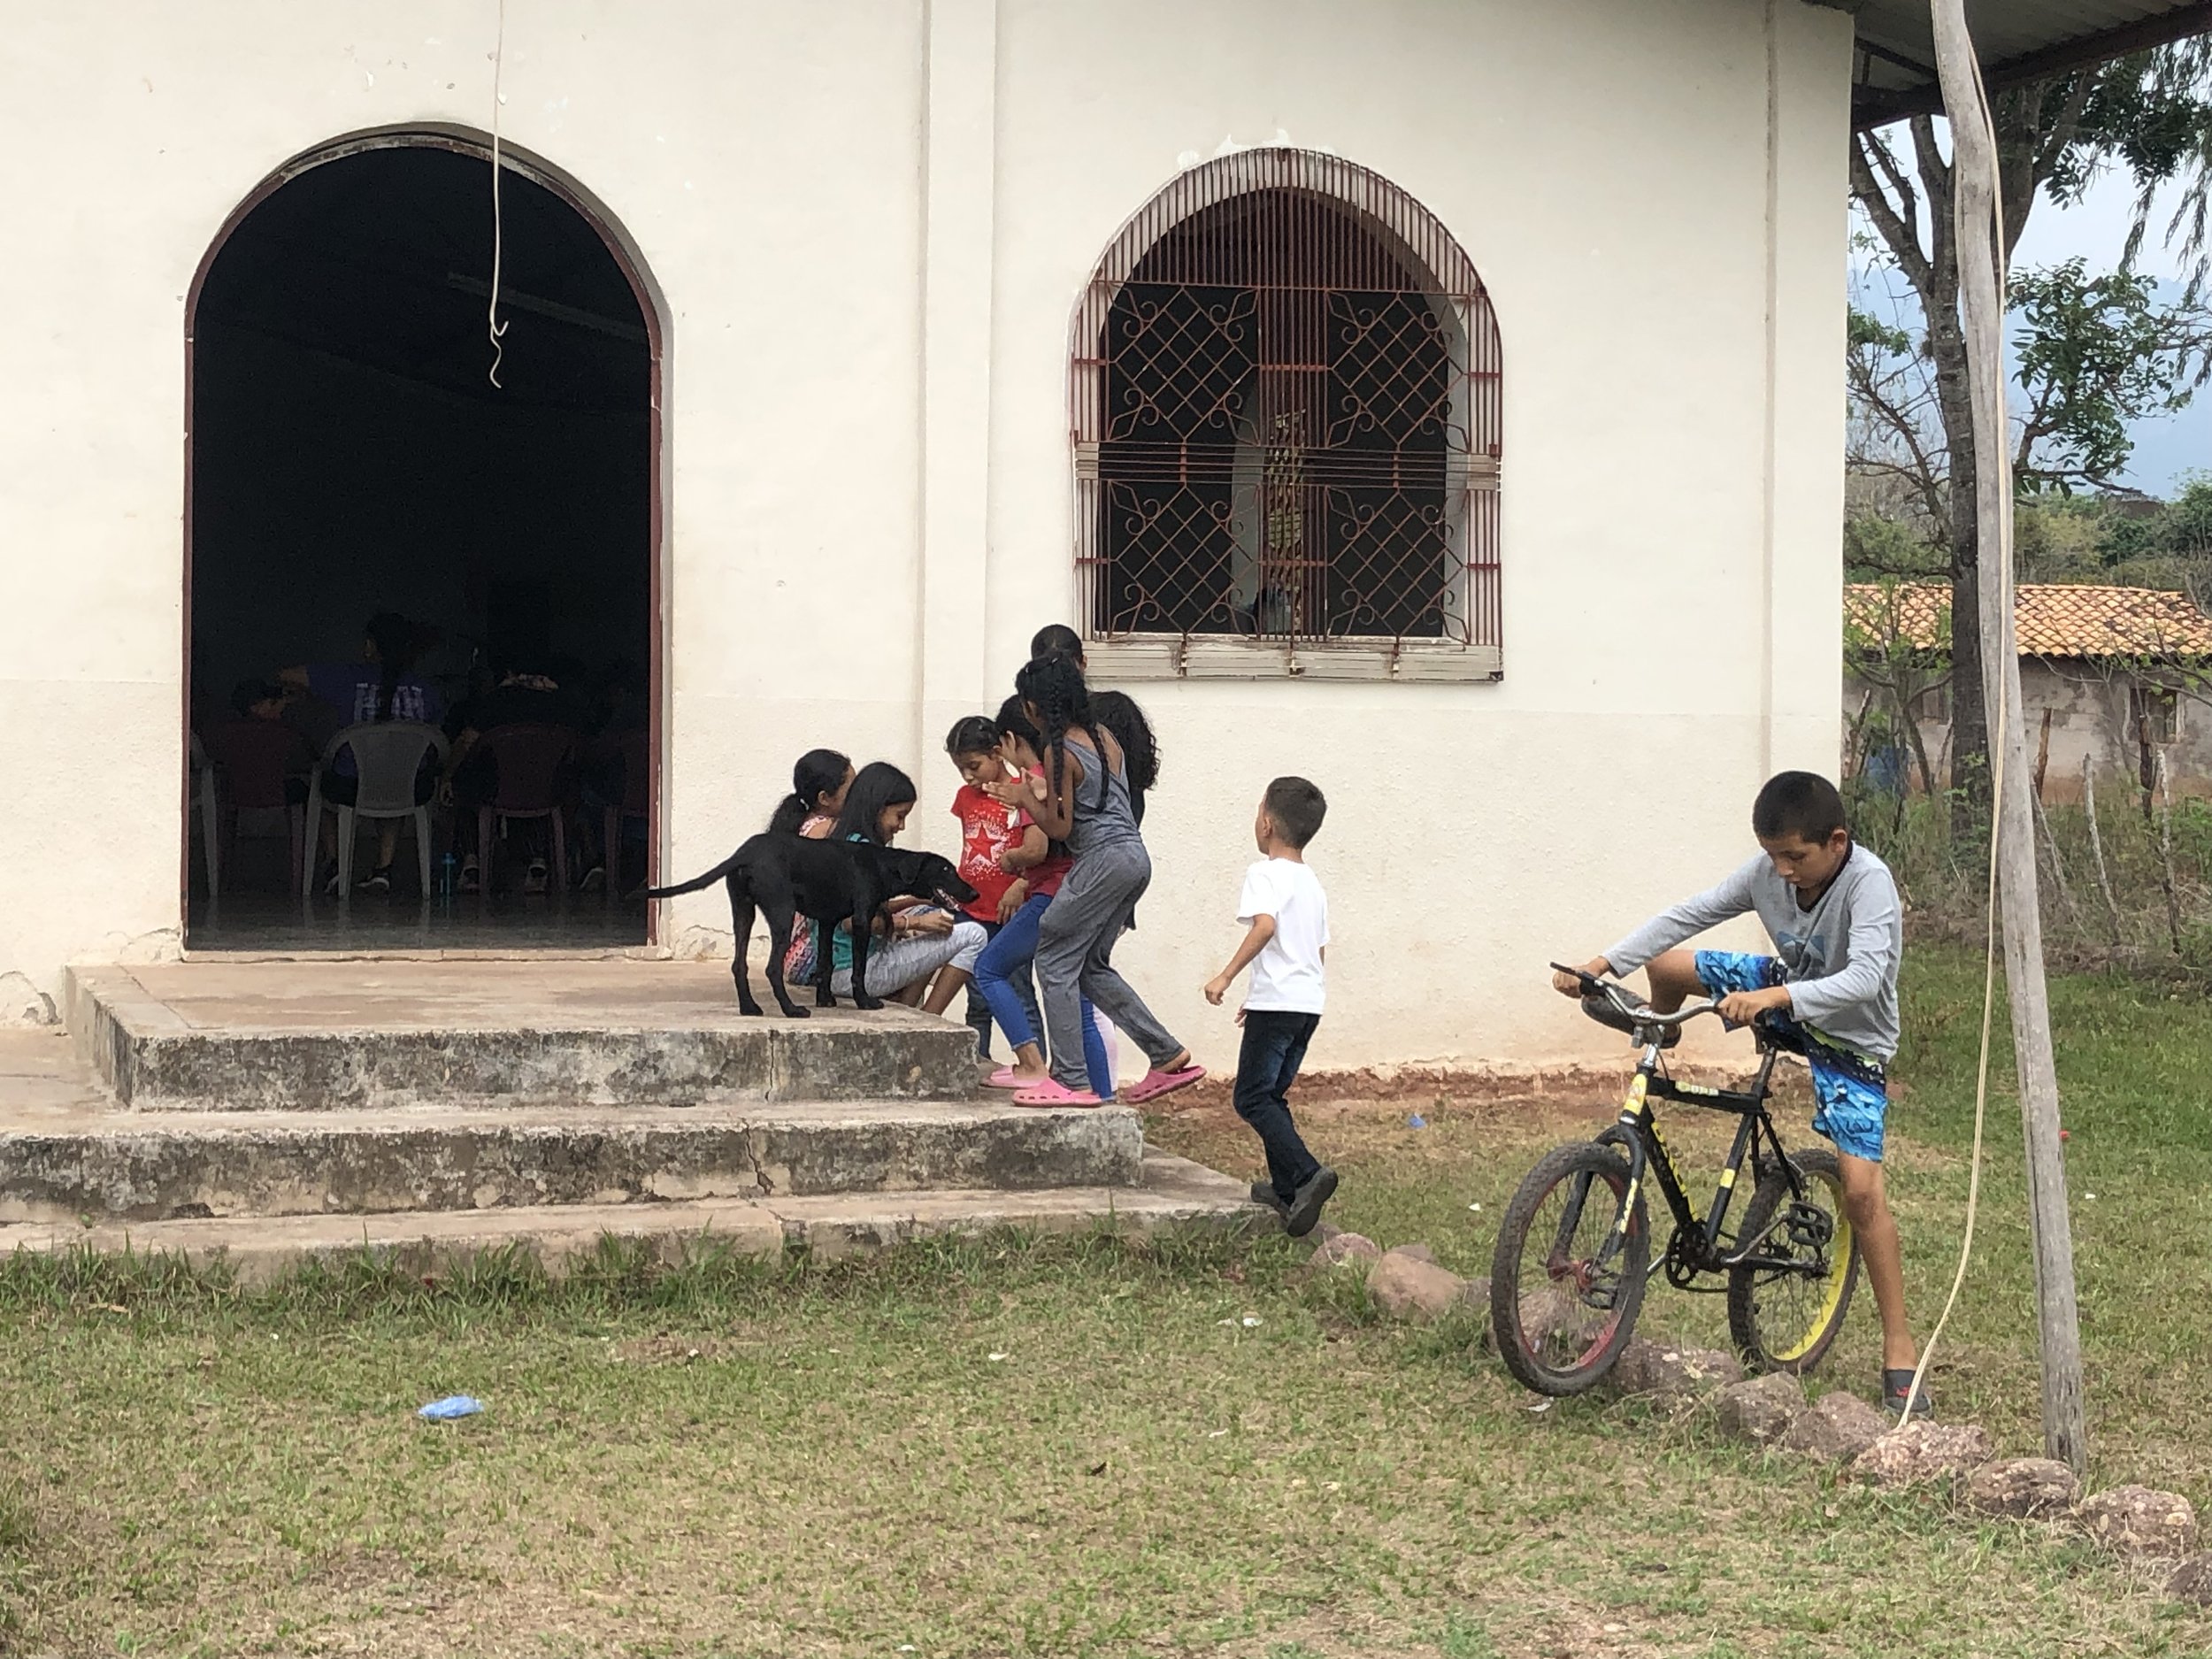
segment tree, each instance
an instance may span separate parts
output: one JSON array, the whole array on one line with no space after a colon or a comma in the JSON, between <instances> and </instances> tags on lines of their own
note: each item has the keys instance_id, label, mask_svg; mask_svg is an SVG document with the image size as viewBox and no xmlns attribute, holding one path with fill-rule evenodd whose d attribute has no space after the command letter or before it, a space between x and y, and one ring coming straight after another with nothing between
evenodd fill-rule
<instances>
[{"instance_id":1,"label":"tree","mask_svg":"<svg viewBox=\"0 0 2212 1659\"><path fill-rule=\"evenodd\" d=\"M2005 259L2008 263L2036 198L2046 190L2062 200L2078 196L2105 166L2125 165L2139 189L2136 244L2146 230L2152 194L2170 179L2184 181L2185 210L2167 229L2194 258L2205 257L2205 197L2212 189L2212 51L2199 39L2112 62L2070 71L2009 89L1993 100ZM1940 436L1939 509L1929 515L1953 582L1955 616L1978 614L1979 576L1967 356L1959 316L1959 269L1953 220L1954 180L1950 157L1939 143L1936 119L1917 115L1904 125L1909 159L1893 142L1894 127L1855 134L1850 165L1852 197L1917 299L1930 378L1932 437ZM1959 651L1954 672L1954 780L1967 808L1978 814L1988 806L1988 735L1983 667L1978 649Z\"/></svg>"}]
</instances>

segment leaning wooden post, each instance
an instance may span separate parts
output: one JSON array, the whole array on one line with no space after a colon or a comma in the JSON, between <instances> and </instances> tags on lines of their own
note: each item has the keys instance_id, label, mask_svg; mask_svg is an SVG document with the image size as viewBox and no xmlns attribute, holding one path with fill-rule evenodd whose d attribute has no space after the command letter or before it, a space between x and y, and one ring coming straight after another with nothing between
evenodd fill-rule
<instances>
[{"instance_id":1,"label":"leaning wooden post","mask_svg":"<svg viewBox=\"0 0 2212 1659\"><path fill-rule=\"evenodd\" d=\"M2047 1454L2081 1472L2087 1459L2085 1391L2070 1232L2041 940L2030 774L2014 623L2011 479L2003 350L2002 247L1994 134L1962 0L1932 0L1934 38L1941 88L1955 148L1955 210L1976 462L1980 642L1985 683L1992 686L1999 805L1993 850L2025 1143L2041 1355L2043 1418Z\"/></svg>"},{"instance_id":2,"label":"leaning wooden post","mask_svg":"<svg viewBox=\"0 0 2212 1659\"><path fill-rule=\"evenodd\" d=\"M2115 897L2102 848L2094 783L2094 756L2085 757L2083 770L2084 799L2092 852L2099 884L2108 914L2112 941L2116 952L2124 941L2121 914Z\"/></svg>"}]
</instances>

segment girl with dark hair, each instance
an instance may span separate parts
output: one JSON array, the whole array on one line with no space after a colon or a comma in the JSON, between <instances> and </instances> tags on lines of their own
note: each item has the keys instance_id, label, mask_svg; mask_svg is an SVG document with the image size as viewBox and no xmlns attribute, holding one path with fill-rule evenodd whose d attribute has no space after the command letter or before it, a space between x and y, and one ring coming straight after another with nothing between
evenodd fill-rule
<instances>
[{"instance_id":1,"label":"girl with dark hair","mask_svg":"<svg viewBox=\"0 0 2212 1659\"><path fill-rule=\"evenodd\" d=\"M973 740L987 729L996 737L995 752L987 757L969 754L955 756L970 784L962 793L1010 818L1022 833L1022 843L995 855L1005 886L998 908L1002 921L979 958L974 973L977 988L1015 1051L1013 1064L993 1072L987 1080L991 1087L1020 1090L1041 1085L1049 1078L1041 1044L1042 1021L1032 987L1032 968L1041 922L1071 865L1065 846L1049 842L1026 810L1041 786L1036 734L1015 698L1002 707L995 722L975 718L956 728L955 737ZM1112 1098L1114 1081L1110 1056L1087 998L1081 1004L1085 1066L1093 1091L1102 1101ZM1029 792L1019 805L990 795L992 786L1010 782ZM979 879L964 857L962 871L973 885Z\"/></svg>"},{"instance_id":2,"label":"girl with dark hair","mask_svg":"<svg viewBox=\"0 0 2212 1659\"><path fill-rule=\"evenodd\" d=\"M926 1012L941 1015L969 980L987 938L978 923L955 917L923 899L910 895L893 901L887 924L888 941L870 949L865 990L872 995L919 1004ZM843 806L827 838L888 845L902 833L918 797L913 782L902 771L887 763L875 761L860 769L847 790ZM831 933L833 991L847 996L852 993L852 950L848 922Z\"/></svg>"},{"instance_id":3,"label":"girl with dark hair","mask_svg":"<svg viewBox=\"0 0 2212 1659\"><path fill-rule=\"evenodd\" d=\"M1133 818L1140 827L1144 818L1147 796L1159 774L1159 757L1155 732L1139 705L1123 691L1106 689L1090 692L1091 712L1096 724L1114 734L1126 758L1128 787ZM1039 630L1032 641L1032 659L1048 656L1065 657L1087 675L1087 665L1079 636L1067 625L1054 624Z\"/></svg>"},{"instance_id":4,"label":"girl with dark hair","mask_svg":"<svg viewBox=\"0 0 2212 1659\"><path fill-rule=\"evenodd\" d=\"M1197 1081L1206 1074L1111 966L1112 949L1150 879L1151 864L1132 810L1125 753L1113 733L1098 726L1079 668L1071 659L1050 655L1032 660L1016 678L1025 717L1039 730L1044 787L1039 793L1002 784L1001 800L1021 801L1048 837L1065 842L1074 863L1041 920L1036 960L1049 1041L1051 1077L1015 1094L1015 1103L1039 1106L1093 1105L1102 1098L1086 1086L1081 1002L1085 996L1144 1051L1151 1065L1146 1076L1122 1093L1132 1104L1143 1102Z\"/></svg>"},{"instance_id":5,"label":"girl with dark hair","mask_svg":"<svg viewBox=\"0 0 2212 1659\"><path fill-rule=\"evenodd\" d=\"M339 726L395 721L434 725L444 711L435 689L410 672L419 643L415 626L397 612L380 612L366 622L360 660L355 664L301 664L280 670L278 680L290 695L308 695L331 709ZM329 805L351 807L357 796L357 770L350 749L341 750L323 780L323 797ZM379 820L376 864L357 885L363 890L388 891L401 820ZM432 750L416 780L418 804L428 805L439 786L438 756ZM334 849L334 835L326 838L321 850L326 856ZM337 881L334 875L329 889L334 895Z\"/></svg>"},{"instance_id":6,"label":"girl with dark hair","mask_svg":"<svg viewBox=\"0 0 2212 1659\"><path fill-rule=\"evenodd\" d=\"M829 834L856 777L849 759L841 752L818 748L802 756L793 768L793 792L778 804L767 826L770 832L798 833L817 840Z\"/></svg>"}]
</instances>

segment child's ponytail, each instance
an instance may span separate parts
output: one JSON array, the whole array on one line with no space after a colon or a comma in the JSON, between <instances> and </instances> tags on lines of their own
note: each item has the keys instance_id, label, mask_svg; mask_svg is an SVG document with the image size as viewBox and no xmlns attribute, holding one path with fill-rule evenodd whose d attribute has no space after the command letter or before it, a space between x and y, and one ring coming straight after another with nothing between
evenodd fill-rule
<instances>
[{"instance_id":1,"label":"child's ponytail","mask_svg":"<svg viewBox=\"0 0 2212 1659\"><path fill-rule=\"evenodd\" d=\"M1061 792L1066 791L1065 737L1071 728L1082 729L1096 743L1087 691L1080 670L1072 660L1055 654L1034 658L1016 675L1017 694L1036 710L1042 744L1040 753L1046 764L1048 775Z\"/></svg>"},{"instance_id":2,"label":"child's ponytail","mask_svg":"<svg viewBox=\"0 0 2212 1659\"><path fill-rule=\"evenodd\" d=\"M796 833L809 817L819 810L820 797L836 793L851 770L849 759L841 753L819 748L803 754L793 767L793 792L777 805L767 826L772 833Z\"/></svg>"}]
</instances>

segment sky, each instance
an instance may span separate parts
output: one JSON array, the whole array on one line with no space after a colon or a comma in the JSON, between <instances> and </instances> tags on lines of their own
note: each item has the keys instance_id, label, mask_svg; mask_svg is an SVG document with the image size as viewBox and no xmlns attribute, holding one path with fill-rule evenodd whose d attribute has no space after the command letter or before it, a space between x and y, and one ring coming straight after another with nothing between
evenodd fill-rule
<instances>
[{"instance_id":1,"label":"sky","mask_svg":"<svg viewBox=\"0 0 2212 1659\"><path fill-rule=\"evenodd\" d=\"M2132 219L2134 189L2126 174L2107 173L2076 204L2060 205L2047 196L2039 197L2014 256L2014 269L2046 268L2078 256L2092 272L2117 267ZM2190 472L2212 472L2212 385L2206 386L2180 413L2138 421L2131 430L2136 446L2128 469L2117 481L2160 497L2171 497ZM1870 258L1863 250L1854 250L1854 302L1901 324L1917 311L1908 301L1903 317L1894 301L1910 292L1894 270L1870 269ZM2178 299L2182 261L2161 240L2173 199L2170 192L2154 210L2152 229L2136 262L2139 269L2160 280L2162 298ZM1889 304L1875 303L1867 288L1893 296Z\"/></svg>"}]
</instances>

